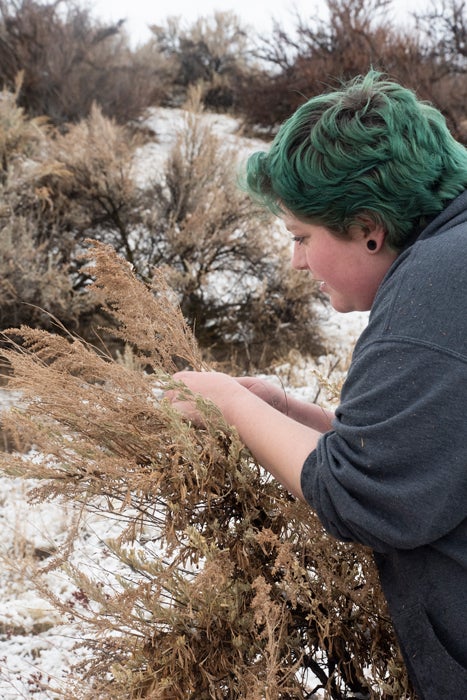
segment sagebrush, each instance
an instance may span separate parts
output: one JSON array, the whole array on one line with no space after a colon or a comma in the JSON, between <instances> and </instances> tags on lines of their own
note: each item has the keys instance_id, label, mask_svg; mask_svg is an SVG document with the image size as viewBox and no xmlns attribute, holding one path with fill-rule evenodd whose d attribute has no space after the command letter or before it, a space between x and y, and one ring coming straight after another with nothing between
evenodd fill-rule
<instances>
[{"instance_id":1,"label":"sagebrush","mask_svg":"<svg viewBox=\"0 0 467 700\"><path fill-rule=\"evenodd\" d=\"M46 116L55 124L64 128L70 122L75 122L88 116L93 104L98 104L103 113L122 124L140 117L149 105L157 103L162 93L154 67L149 66L131 50L128 38L122 29L123 22L105 24L93 17L87 5L68 0L60 0L52 2L38 2L34 0L0 0L0 87L11 89L19 72L23 71L23 82L19 100L30 116Z\"/></svg>"},{"instance_id":2,"label":"sagebrush","mask_svg":"<svg viewBox=\"0 0 467 700\"><path fill-rule=\"evenodd\" d=\"M238 91L236 106L251 129L257 131L259 126L273 134L282 122L308 99L330 89L339 89L343 83L374 68L381 71L403 85L416 91L420 98L431 102L444 114L451 130L458 139L465 142L467 136L465 103L467 95L466 65L467 47L466 40L467 14L464 0L434 1L428 6L419 9L413 22L403 25L397 22L392 0L327 0L325 4L327 11L326 18L317 13L306 16L297 14L292 29L285 28L282 23L276 22L272 34L259 38L255 52L263 63L253 67Z\"/></svg>"},{"instance_id":3,"label":"sagebrush","mask_svg":"<svg viewBox=\"0 0 467 700\"><path fill-rule=\"evenodd\" d=\"M0 92L0 148L3 152L3 175L0 181L0 253L2 328L22 323L50 329L54 319L89 340L102 321L102 314L86 293L92 277L86 267L84 240L89 237L109 244L133 266L136 275L143 280L149 280L155 268L165 267L185 316L200 343L217 362L236 361L240 368L265 366L284 355L292 344L310 356L323 351L315 304L317 288L309 279L290 276L287 237L279 234L273 224L238 186L239 151L214 133L202 110L199 91L195 91L187 104L173 145L159 156L160 163L155 176L141 178L138 158L143 144L141 138L103 115L101 109L94 105L89 116L61 133L42 120L30 119L17 103L17 92Z\"/></svg>"},{"instance_id":4,"label":"sagebrush","mask_svg":"<svg viewBox=\"0 0 467 700\"><path fill-rule=\"evenodd\" d=\"M30 575L61 611L81 619L88 658L62 692L69 700L178 699L280 700L309 697L321 687L327 698L412 698L369 550L338 543L325 533L313 511L290 496L260 468L210 402L197 401L206 423L202 430L184 421L162 394L175 386L170 374L180 366L209 370L162 274L157 274L151 288L136 279L128 264L105 245L93 243L95 295L115 319L119 337L125 340L133 361L122 364L78 338L25 327L7 332L10 341L21 340L19 346L3 353L10 369L10 389L21 392L21 404L4 417L4 425L18 445L35 444L35 454L4 453L0 459L3 472L41 480L30 492L33 499L63 498L121 523L120 537L107 543L108 554L119 559L119 575L90 578L71 565L69 555L76 534L71 531L68 543L41 570L64 566L79 588L82 606L72 608L48 590L39 566Z\"/></svg>"}]
</instances>

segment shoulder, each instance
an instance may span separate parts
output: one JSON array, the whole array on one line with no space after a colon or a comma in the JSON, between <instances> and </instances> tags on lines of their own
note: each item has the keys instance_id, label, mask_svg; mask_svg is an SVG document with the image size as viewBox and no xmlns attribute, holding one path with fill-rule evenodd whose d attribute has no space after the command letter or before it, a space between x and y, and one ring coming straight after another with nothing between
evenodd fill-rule
<instances>
[{"instance_id":1,"label":"shoulder","mask_svg":"<svg viewBox=\"0 0 467 700\"><path fill-rule=\"evenodd\" d=\"M367 332L362 336L360 346L376 339L413 341L467 356L467 286L465 282L465 262L467 258L467 224L462 224L425 239L421 239L399 256L380 287L371 313Z\"/></svg>"}]
</instances>

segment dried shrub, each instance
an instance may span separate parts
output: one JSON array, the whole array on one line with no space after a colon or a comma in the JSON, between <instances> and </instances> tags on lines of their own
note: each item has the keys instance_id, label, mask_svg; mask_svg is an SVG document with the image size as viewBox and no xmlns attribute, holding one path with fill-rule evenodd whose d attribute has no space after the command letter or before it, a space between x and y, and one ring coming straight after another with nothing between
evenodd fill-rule
<instances>
[{"instance_id":1,"label":"dried shrub","mask_svg":"<svg viewBox=\"0 0 467 700\"><path fill-rule=\"evenodd\" d=\"M0 324L2 328L22 323L49 329L65 323L71 328L79 328L80 318L89 306L89 301L74 294L68 269L60 262L60 254L51 252L45 244L38 245L34 242L35 231L31 222L20 217L12 217L2 228L0 268Z\"/></svg>"},{"instance_id":2,"label":"dried shrub","mask_svg":"<svg viewBox=\"0 0 467 700\"><path fill-rule=\"evenodd\" d=\"M83 271L83 239L94 231L121 245L122 217L127 225L135 207L135 189L130 179L131 158L135 145L123 129L104 117L98 107L94 106L88 119L70 128L66 134L57 133L39 118L28 119L16 102L17 94L5 90L0 95L0 146L2 151L3 175L0 184L0 225L2 233L0 245L0 284L2 328L23 323L49 328L58 322L85 334L96 312L85 292L90 277Z\"/></svg>"},{"instance_id":3,"label":"dried shrub","mask_svg":"<svg viewBox=\"0 0 467 700\"><path fill-rule=\"evenodd\" d=\"M407 87L415 89L420 98L429 100L444 113L453 132L460 140L465 139L465 102L467 94L465 34L466 18L464 0L439 1L432 4L433 9L420 11L417 21L412 29L400 28L390 16L392 0L327 0L328 15L326 19L297 17L294 30L289 32L276 22L272 35L263 39L256 50L257 54L265 63L265 68L255 71L245 79L237 103L249 128L256 131L259 126L271 132L299 106L307 99L328 89L338 89L342 82L375 68L384 72Z\"/></svg>"},{"instance_id":4,"label":"dried shrub","mask_svg":"<svg viewBox=\"0 0 467 700\"><path fill-rule=\"evenodd\" d=\"M257 50L260 57L270 68L260 71L252 82L246 83L240 102L240 109L245 110L247 123L251 126L259 125L273 130L301 104L311 96L322 93L326 89L338 86L341 82L361 73L366 73L371 66L375 68L382 67L389 56L399 49L400 37L387 18L387 14L380 18L390 4L389 0L327 0L328 17L324 19L317 16L305 19L297 15L295 28L290 32L275 22L272 34L261 41Z\"/></svg>"},{"instance_id":5,"label":"dried shrub","mask_svg":"<svg viewBox=\"0 0 467 700\"><path fill-rule=\"evenodd\" d=\"M97 297L115 314L120 334L132 346L133 366L119 364L75 337L66 338L25 327L11 332L23 338L22 350L4 353L15 372L9 386L22 392L22 405L5 417L5 424L18 440L32 440L43 458L2 454L2 471L41 479L41 485L32 492L35 500L62 497L121 523L121 535L107 544L107 557L117 557L118 573L111 577L106 566L92 577L79 570L66 547L41 569L64 565L77 584L81 605L72 606L48 591L39 566L31 575L60 610L82 621L89 657L75 672L79 677L59 691L72 700L132 700L138 697L165 700L211 699L282 700L309 697L321 687L326 697L341 700L351 694L372 699L412 698L369 552L363 548L337 543L325 534L315 515L264 474L209 402L198 401L206 426L197 430L153 392L174 386L169 375L180 360L200 370L205 365L165 281L158 275L152 292L134 277L127 263L103 245L94 244Z\"/></svg>"},{"instance_id":6,"label":"dried shrub","mask_svg":"<svg viewBox=\"0 0 467 700\"><path fill-rule=\"evenodd\" d=\"M105 114L121 123L140 117L146 107L158 100L158 81L152 70L131 51L128 39L121 30L121 21L115 25L104 25L93 18L88 9L68 0L44 3L33 0L0 0L0 84L11 89L19 71L24 71L24 80L20 96L20 104L32 116L46 115L57 125L87 117L94 102L98 103Z\"/></svg>"},{"instance_id":7,"label":"dried shrub","mask_svg":"<svg viewBox=\"0 0 467 700\"><path fill-rule=\"evenodd\" d=\"M2 328L23 323L51 328L55 323L54 317L60 318L63 323L75 328L80 314L86 306L86 302L77 298L73 292L72 282L59 247L40 237L40 231L46 219L50 221L49 210L52 204L47 191L31 174L48 140L50 131L45 120L39 118L29 119L17 102L20 80L14 93L5 90L0 93L0 156L2 165L0 171L0 324Z\"/></svg>"},{"instance_id":8,"label":"dried shrub","mask_svg":"<svg viewBox=\"0 0 467 700\"><path fill-rule=\"evenodd\" d=\"M185 123L167 160L163 180L156 182L149 196L145 226L148 234L138 240L139 254L148 265L166 268L171 286L177 291L182 311L203 347L209 350L213 358L219 361L236 359L240 367L265 366L283 356L292 343L307 356L323 352L315 305L318 293L316 286L310 279L291 274L289 245L286 235L238 188L237 177L239 165L238 150L225 144L212 131L200 114L199 93L195 93L186 113Z\"/></svg>"},{"instance_id":9,"label":"dried shrub","mask_svg":"<svg viewBox=\"0 0 467 700\"><path fill-rule=\"evenodd\" d=\"M129 242L131 226L139 221L138 209L139 201L137 189L131 174L133 154L140 141L124 127L103 115L102 110L94 104L88 117L69 127L65 134L56 133L48 145L46 158L34 172L35 185L46 190L51 201L50 220L57 223L61 232L72 232L75 247L85 237L92 235L113 244L119 250L125 250L128 260L132 263ZM76 250L69 256L76 265Z\"/></svg>"},{"instance_id":10,"label":"dried shrub","mask_svg":"<svg viewBox=\"0 0 467 700\"><path fill-rule=\"evenodd\" d=\"M235 13L218 11L209 16L201 17L189 25L184 24L180 17L169 16L165 24L151 26L153 37L151 42L155 55L165 57L171 67L172 81L172 91L169 102L173 105L180 105L185 101L190 87L198 85L202 87L202 100L205 107L218 111L225 111L235 106L238 81L243 74L249 72L252 59L248 33Z\"/></svg>"},{"instance_id":11,"label":"dried shrub","mask_svg":"<svg viewBox=\"0 0 467 700\"><path fill-rule=\"evenodd\" d=\"M86 292L91 278L85 268L85 239L89 237L109 244L132 264L138 277L149 282L155 268L166 268L183 312L199 341L218 362L235 359L239 367L264 366L284 355L291 343L308 355L323 352L315 311L316 289L310 280L289 275L286 238L238 187L239 152L213 133L200 108L200 91L195 90L185 112L186 117L173 147L161 164L156 180L138 185L135 173L135 153L142 140L103 115L98 105L93 107L89 116L63 133L43 127L38 135L39 124L27 119L6 91L5 121L19 124L12 139L5 130L5 143L9 142L5 163L15 162L15 168L5 165L4 182L0 194L0 224L5 233L0 246L3 252L4 325L24 323L49 327L45 314L23 304L31 301L89 340L95 326L101 324L101 312L93 306ZM54 269L58 277L54 290L49 285ZM16 142L20 132L25 145ZM29 279L24 270L31 264Z\"/></svg>"},{"instance_id":12,"label":"dried shrub","mask_svg":"<svg viewBox=\"0 0 467 700\"><path fill-rule=\"evenodd\" d=\"M420 51L422 57L421 68L414 63L415 74L406 76L408 84L416 88L421 97L434 103L446 116L448 124L456 138L467 145L466 112L467 90L467 9L464 0L450 0L446 2L439 0L416 14Z\"/></svg>"},{"instance_id":13,"label":"dried shrub","mask_svg":"<svg viewBox=\"0 0 467 700\"><path fill-rule=\"evenodd\" d=\"M23 109L18 105L18 98L22 83L22 74L18 74L13 91L4 90L0 92L0 185L4 185L9 171L16 162L32 156L38 150L46 135L46 121L42 118L29 119L25 114Z\"/></svg>"}]
</instances>

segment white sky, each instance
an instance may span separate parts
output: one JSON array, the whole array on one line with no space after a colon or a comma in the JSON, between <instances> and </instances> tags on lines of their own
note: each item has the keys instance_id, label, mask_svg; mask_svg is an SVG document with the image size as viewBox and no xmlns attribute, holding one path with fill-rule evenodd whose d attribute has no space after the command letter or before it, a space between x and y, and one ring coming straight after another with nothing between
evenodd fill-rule
<instances>
[{"instance_id":1,"label":"white sky","mask_svg":"<svg viewBox=\"0 0 467 700\"><path fill-rule=\"evenodd\" d=\"M269 33L272 17L293 27L293 13L294 7L303 18L310 17L317 13L325 16L326 0L172 0L168 2L157 0L89 0L87 4L95 18L111 22L126 18L125 27L133 43L142 43L150 37L148 25L162 23L170 15L179 15L188 23L202 16L211 16L216 10L225 11L230 10L236 13L244 24L252 26L256 31ZM393 0L391 14L402 21L410 21L410 13L432 4L426 0Z\"/></svg>"}]
</instances>

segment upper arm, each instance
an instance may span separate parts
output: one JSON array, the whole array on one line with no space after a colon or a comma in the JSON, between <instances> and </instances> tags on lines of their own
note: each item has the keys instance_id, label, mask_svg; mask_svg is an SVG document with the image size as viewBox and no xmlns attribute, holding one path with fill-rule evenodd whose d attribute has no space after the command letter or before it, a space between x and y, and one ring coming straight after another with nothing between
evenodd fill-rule
<instances>
[{"instance_id":1,"label":"upper arm","mask_svg":"<svg viewBox=\"0 0 467 700\"><path fill-rule=\"evenodd\" d=\"M307 500L313 504L326 527L338 537L356 540L380 550L390 547L411 548L432 542L448 533L467 517L467 448L465 442L465 390L467 386L467 363L460 358L424 345L399 342L373 344L352 367L345 385L332 432L322 437L315 451L308 459L302 471L302 489Z\"/></svg>"}]
</instances>

